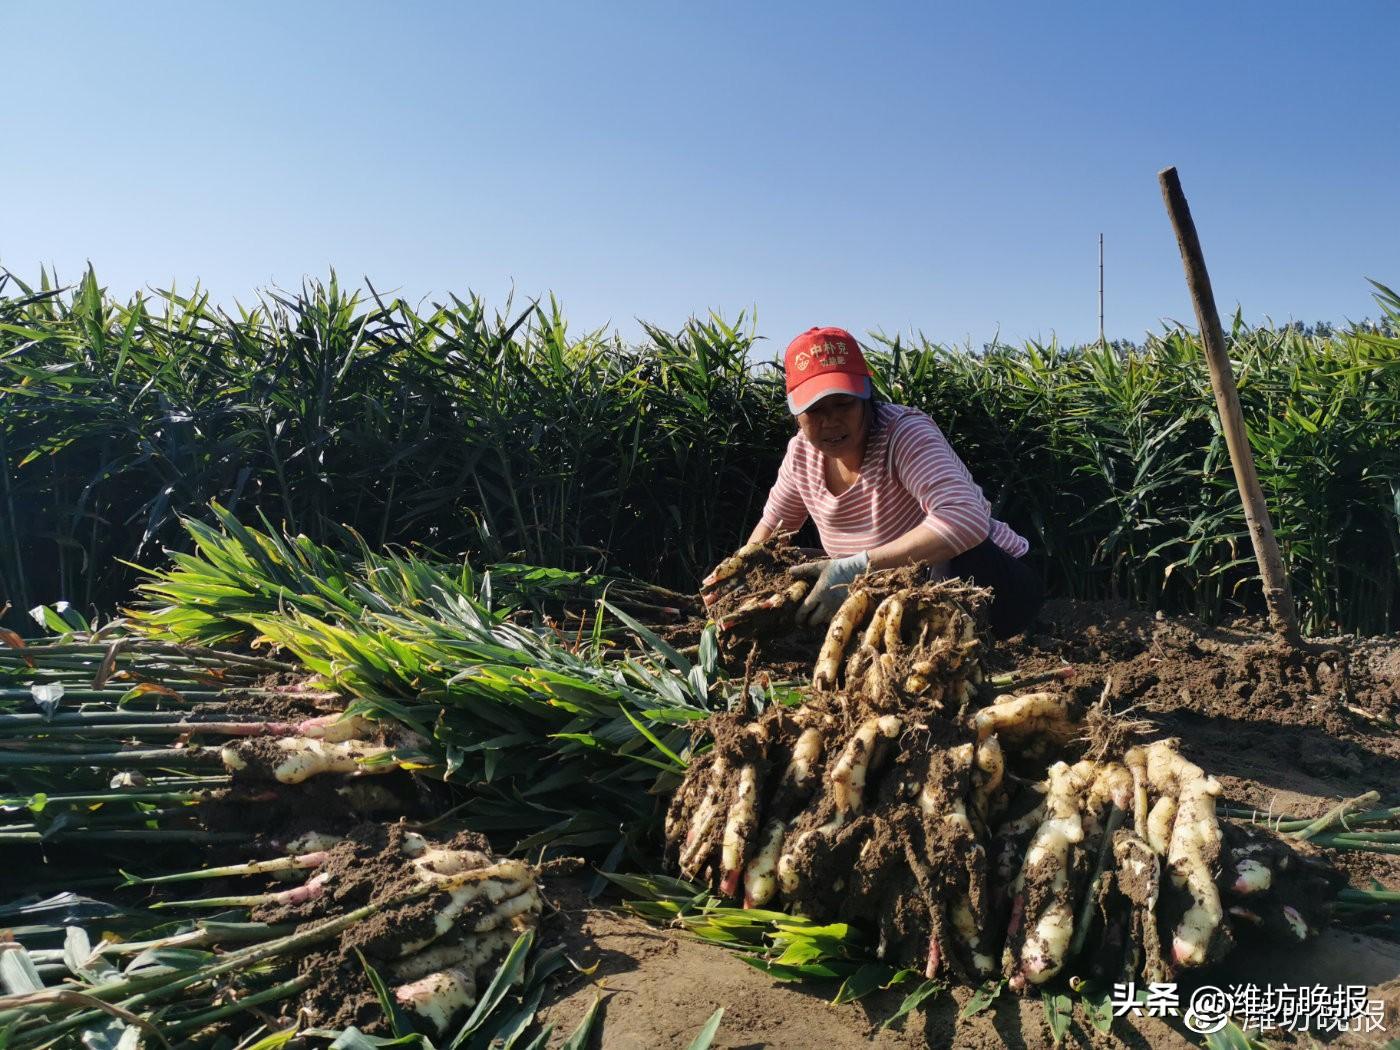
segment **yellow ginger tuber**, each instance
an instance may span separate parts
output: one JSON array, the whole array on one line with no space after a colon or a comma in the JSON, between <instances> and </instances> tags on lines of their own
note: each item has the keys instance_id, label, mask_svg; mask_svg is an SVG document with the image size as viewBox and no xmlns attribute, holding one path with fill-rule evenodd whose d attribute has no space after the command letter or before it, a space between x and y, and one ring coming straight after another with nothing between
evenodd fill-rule
<instances>
[{"instance_id":1,"label":"yellow ginger tuber","mask_svg":"<svg viewBox=\"0 0 1400 1050\"><path fill-rule=\"evenodd\" d=\"M733 555L723 560L701 583L704 588L709 589L742 573L747 571L747 561L752 555L761 549L761 543L748 543L743 546Z\"/></svg>"},{"instance_id":2,"label":"yellow ginger tuber","mask_svg":"<svg viewBox=\"0 0 1400 1050\"><path fill-rule=\"evenodd\" d=\"M862 811L865 779L877 745L881 738L892 739L898 735L902 724L897 716L887 715L869 719L861 725L843 752L829 775L837 811L843 816Z\"/></svg>"},{"instance_id":3,"label":"yellow ginger tuber","mask_svg":"<svg viewBox=\"0 0 1400 1050\"><path fill-rule=\"evenodd\" d=\"M1177 798L1169 795L1161 795L1149 811L1146 826L1146 841L1158 855L1163 856L1167 854L1170 843L1171 833L1178 807Z\"/></svg>"},{"instance_id":4,"label":"yellow ginger tuber","mask_svg":"<svg viewBox=\"0 0 1400 1050\"><path fill-rule=\"evenodd\" d=\"M998 737L994 734L978 742L975 752L975 772L973 778L973 808L979 819L986 825L993 797L1001 785L1005 770L1005 760Z\"/></svg>"},{"instance_id":5,"label":"yellow ginger tuber","mask_svg":"<svg viewBox=\"0 0 1400 1050\"><path fill-rule=\"evenodd\" d=\"M1148 779L1145 751L1138 746L1129 750L1124 757L1124 763L1130 771L1134 782L1133 815L1135 836L1148 843L1148 824L1149 816L1148 793Z\"/></svg>"},{"instance_id":6,"label":"yellow ginger tuber","mask_svg":"<svg viewBox=\"0 0 1400 1050\"><path fill-rule=\"evenodd\" d=\"M285 842L282 848L285 853L296 855L328 851L344 840L341 836L315 831L307 831Z\"/></svg>"},{"instance_id":7,"label":"yellow ginger tuber","mask_svg":"<svg viewBox=\"0 0 1400 1050\"><path fill-rule=\"evenodd\" d=\"M430 882L440 882L467 871L477 870L491 866L492 860L486 853L474 850L455 850L433 845L416 832L408 832L403 839L403 851L409 857L419 877Z\"/></svg>"},{"instance_id":8,"label":"yellow ginger tuber","mask_svg":"<svg viewBox=\"0 0 1400 1050\"><path fill-rule=\"evenodd\" d=\"M275 746L287 754L271 768L274 779L283 784L298 784L313 776L329 773L351 773L372 774L389 772L397 768L393 763L364 764L366 760L389 754L392 748L368 744L360 740L334 742L302 737L286 737L275 740ZM248 764L237 745L227 745L220 751L225 767L236 772L247 768Z\"/></svg>"},{"instance_id":9,"label":"yellow ginger tuber","mask_svg":"<svg viewBox=\"0 0 1400 1050\"><path fill-rule=\"evenodd\" d=\"M1058 761L1049 771L1050 786L1045 801L1046 818L1033 836L1013 890L1022 913L1019 920L1025 923L1025 936L1014 964L1014 976L1035 985L1042 983L1061 971L1073 931L1074 909L1069 887L1070 849L1084 837L1079 797L1091 784L1098 768L1093 762L1081 761L1072 766Z\"/></svg>"},{"instance_id":10,"label":"yellow ginger tuber","mask_svg":"<svg viewBox=\"0 0 1400 1050\"><path fill-rule=\"evenodd\" d=\"M370 737L374 730L374 723L362 715L347 715L342 712L329 715L306 719L296 724L294 735L312 739L317 739L332 743L337 743Z\"/></svg>"},{"instance_id":11,"label":"yellow ginger tuber","mask_svg":"<svg viewBox=\"0 0 1400 1050\"><path fill-rule=\"evenodd\" d=\"M762 907L771 901L777 891L777 870L787 828L785 822L779 818L768 821L763 831L759 849L744 871L744 908Z\"/></svg>"},{"instance_id":12,"label":"yellow ginger tuber","mask_svg":"<svg viewBox=\"0 0 1400 1050\"><path fill-rule=\"evenodd\" d=\"M412 983L395 988L395 999L398 1004L430 1025L439 1033L446 1030L452 1019L477 1003L475 974L470 968L460 967L436 972Z\"/></svg>"},{"instance_id":13,"label":"yellow ginger tuber","mask_svg":"<svg viewBox=\"0 0 1400 1050\"><path fill-rule=\"evenodd\" d=\"M1126 813L1131 806L1134 786L1131 774L1124 764L1109 761L1099 763L1093 782L1085 795L1082 809L1086 836L1098 836L1103 829L1107 810L1111 804Z\"/></svg>"},{"instance_id":14,"label":"yellow ginger tuber","mask_svg":"<svg viewBox=\"0 0 1400 1050\"><path fill-rule=\"evenodd\" d=\"M1180 966L1198 966L1205 963L1214 937L1223 919L1223 910L1212 872L1220 857L1221 833L1215 810L1215 797L1220 793L1220 783L1176 752L1174 741L1158 741L1141 749L1150 786L1161 794L1175 795L1177 803L1166 855L1174 886L1187 890L1192 900L1172 936L1172 959Z\"/></svg>"},{"instance_id":15,"label":"yellow ginger tuber","mask_svg":"<svg viewBox=\"0 0 1400 1050\"><path fill-rule=\"evenodd\" d=\"M1069 717L1066 698L1058 694L1043 692L1019 696L999 695L993 704L978 711L973 715L972 722L979 740L996 733L1005 741L1015 742L1031 737L1047 737L1052 743L1063 744L1073 737L1075 728Z\"/></svg>"},{"instance_id":16,"label":"yellow ginger tuber","mask_svg":"<svg viewBox=\"0 0 1400 1050\"><path fill-rule=\"evenodd\" d=\"M429 935L400 945L400 955L407 955L420 950L449 932L463 913L471 906L479 902L491 907L485 918L473 924L475 930L494 928L489 922L502 906L513 915L525 913L538 906L539 900L533 873L526 863L516 860L503 860L489 866L429 880L448 894L446 902L434 916L433 928Z\"/></svg>"},{"instance_id":17,"label":"yellow ginger tuber","mask_svg":"<svg viewBox=\"0 0 1400 1050\"><path fill-rule=\"evenodd\" d=\"M487 963L494 955L509 949L519 935L514 928L492 931L479 936L469 935L448 943L435 944L413 955L390 964L388 972L394 980L404 982L416 981L438 971L465 965L475 969Z\"/></svg>"},{"instance_id":18,"label":"yellow ginger tuber","mask_svg":"<svg viewBox=\"0 0 1400 1050\"><path fill-rule=\"evenodd\" d=\"M906 607L905 598L907 593L901 591L889 597L884 604L887 608L882 628L883 638L883 648L886 653L896 654L902 646L902 631Z\"/></svg>"},{"instance_id":19,"label":"yellow ginger tuber","mask_svg":"<svg viewBox=\"0 0 1400 1050\"><path fill-rule=\"evenodd\" d=\"M845 651L855 632L869 611L871 599L870 593L864 589L852 591L836 612L829 626L814 668L813 687L819 690L835 688L837 677Z\"/></svg>"},{"instance_id":20,"label":"yellow ginger tuber","mask_svg":"<svg viewBox=\"0 0 1400 1050\"><path fill-rule=\"evenodd\" d=\"M743 869L744 853L748 839L756 829L758 787L756 766L751 763L740 767L736 800L730 810L723 834L721 849L721 893L731 897L736 894Z\"/></svg>"},{"instance_id":21,"label":"yellow ginger tuber","mask_svg":"<svg viewBox=\"0 0 1400 1050\"><path fill-rule=\"evenodd\" d=\"M760 847L744 872L744 904L745 908L762 907L771 901L777 890L777 871L788 826L782 816L778 815L769 820L763 831ZM791 790L801 791L810 782L820 757L824 738L821 729L809 727L801 733L794 747L778 791L779 797Z\"/></svg>"}]
</instances>

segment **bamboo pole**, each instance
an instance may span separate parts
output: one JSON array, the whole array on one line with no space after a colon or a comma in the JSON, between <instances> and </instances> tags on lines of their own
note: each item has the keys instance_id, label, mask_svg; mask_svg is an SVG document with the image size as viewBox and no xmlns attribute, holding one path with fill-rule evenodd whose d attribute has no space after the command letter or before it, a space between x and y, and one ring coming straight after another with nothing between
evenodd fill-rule
<instances>
[{"instance_id":1,"label":"bamboo pole","mask_svg":"<svg viewBox=\"0 0 1400 1050\"><path fill-rule=\"evenodd\" d=\"M1238 398L1238 394L1201 246L1175 166L1159 171L1159 182L1178 243L1201 335L1218 410L1260 574L1272 626L1288 645L1298 648L1302 643L1296 611L1266 504L1259 482Z\"/></svg>"}]
</instances>

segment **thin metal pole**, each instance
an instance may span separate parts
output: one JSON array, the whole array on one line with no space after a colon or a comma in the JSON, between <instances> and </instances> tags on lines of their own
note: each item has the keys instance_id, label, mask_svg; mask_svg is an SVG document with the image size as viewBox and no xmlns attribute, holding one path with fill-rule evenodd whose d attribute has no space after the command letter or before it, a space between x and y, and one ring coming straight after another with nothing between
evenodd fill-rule
<instances>
[{"instance_id":1,"label":"thin metal pole","mask_svg":"<svg viewBox=\"0 0 1400 1050\"><path fill-rule=\"evenodd\" d=\"M1105 344L1104 315L1104 238L1101 232L1099 238L1099 334L1101 346Z\"/></svg>"}]
</instances>

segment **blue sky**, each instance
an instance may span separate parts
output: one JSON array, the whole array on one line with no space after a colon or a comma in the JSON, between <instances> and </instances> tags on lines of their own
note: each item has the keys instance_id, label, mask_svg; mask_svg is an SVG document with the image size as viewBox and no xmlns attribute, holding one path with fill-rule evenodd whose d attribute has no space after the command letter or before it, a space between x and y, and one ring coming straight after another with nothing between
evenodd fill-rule
<instances>
[{"instance_id":1,"label":"blue sky","mask_svg":"<svg viewBox=\"0 0 1400 1050\"><path fill-rule=\"evenodd\" d=\"M1400 286L1400 5L1390 0L1336 3L1006 4L648 3L299 3L7 3L0 6L0 151L0 264L30 279L44 263L72 280L90 259L113 292L200 280L223 302L329 271L416 299L472 289L492 302L556 292L576 329L609 325L634 338L637 317L675 329L692 313L757 311L757 329L777 347L808 325L923 332L942 341L1097 336L1097 234L1106 235L1108 336L1132 338L1192 313L1155 173L1176 164L1198 223L1222 313L1240 303L1249 319L1341 320L1376 314L1365 277Z\"/></svg>"}]
</instances>

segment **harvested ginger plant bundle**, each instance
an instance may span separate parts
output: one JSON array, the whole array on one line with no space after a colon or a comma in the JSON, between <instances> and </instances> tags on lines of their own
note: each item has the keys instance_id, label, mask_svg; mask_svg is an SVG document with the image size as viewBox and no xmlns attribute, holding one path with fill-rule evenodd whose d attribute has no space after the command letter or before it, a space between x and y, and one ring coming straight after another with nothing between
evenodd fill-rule
<instances>
[{"instance_id":1,"label":"harvested ginger plant bundle","mask_svg":"<svg viewBox=\"0 0 1400 1050\"><path fill-rule=\"evenodd\" d=\"M1027 990L1058 979L1159 980L1218 958L1232 944L1231 919L1299 940L1318 931L1341 877L1269 833L1223 828L1214 813L1218 784L1163 740L1105 757L1084 740L1064 695L1045 692L1000 696L990 705L961 715L940 699L844 692L814 692L802 708L771 708L754 719L729 713L710 720L715 746L691 764L665 821L669 857L679 872L751 907L784 907L821 922L851 921L874 933L880 958L940 977L976 983L1000 970L1014 990Z\"/></svg>"},{"instance_id":2,"label":"harvested ginger plant bundle","mask_svg":"<svg viewBox=\"0 0 1400 1050\"><path fill-rule=\"evenodd\" d=\"M1010 908L1002 966L1013 989L1046 982L1060 973L1071 955L1081 899L1093 895L1089 866L1091 858L1101 857L1105 842L1132 798L1132 777L1122 763L1081 760L1072 764L1059 760L1049 769L1040 820L1031 834L1019 868L1009 888Z\"/></svg>"},{"instance_id":3,"label":"harvested ginger plant bundle","mask_svg":"<svg viewBox=\"0 0 1400 1050\"><path fill-rule=\"evenodd\" d=\"M979 736L970 721L947 717L934 704L898 707L859 695L823 693L799 709L771 708L754 720L726 714L711 719L715 748L693 763L674 798L666 822L669 858L685 877L708 882L726 896L741 896L748 907L785 906L824 921L853 920L878 929L880 956L970 981L993 973L999 948L987 852L990 815L1004 808L1006 757L995 735Z\"/></svg>"},{"instance_id":4,"label":"harvested ginger plant bundle","mask_svg":"<svg viewBox=\"0 0 1400 1050\"><path fill-rule=\"evenodd\" d=\"M1215 809L1219 783L1180 754L1173 739L1128 749L1119 760L1058 762L1048 771L1039 825L1028 842L1011 889L1012 905L1002 962L1013 989L1039 984L1062 972L1097 981L1168 981L1182 970L1216 962L1232 948L1240 926L1298 944L1321 931L1331 901L1346 879L1300 843L1300 848L1270 833L1221 822Z\"/></svg>"},{"instance_id":5,"label":"harvested ginger plant bundle","mask_svg":"<svg viewBox=\"0 0 1400 1050\"><path fill-rule=\"evenodd\" d=\"M300 971L310 981L302 1005L321 1025L373 1024L379 1007L356 954L357 950L383 977L398 1005L426 1028L441 1033L475 1004L480 986L522 932L536 927L543 904L534 869L523 861L493 856L484 838L464 832L446 841L434 841L401 825L364 824L342 839L317 842L325 849L286 858L282 865L308 877L299 887L235 900L251 909L254 920L310 928L356 909L378 906L374 915L347 927L329 946L300 960ZM245 874L270 874L276 861L246 865Z\"/></svg>"},{"instance_id":6,"label":"harvested ginger plant bundle","mask_svg":"<svg viewBox=\"0 0 1400 1050\"><path fill-rule=\"evenodd\" d=\"M1287 942L1305 942L1327 925L1329 904L1346 884L1345 874L1326 861L1317 849L1295 838L1285 840L1265 829L1228 822L1222 824L1222 863L1218 882L1227 914L1241 939L1260 934Z\"/></svg>"},{"instance_id":7,"label":"harvested ginger plant bundle","mask_svg":"<svg viewBox=\"0 0 1400 1050\"><path fill-rule=\"evenodd\" d=\"M93 995L107 995L133 1011L153 1005L160 1032L190 1045L206 1045L223 1030L231 1005L258 1006L263 1023L300 1023L323 1028L357 1027L370 1034L389 1034L380 998L387 995L420 1032L438 1036L461 1024L508 952L536 929L543 904L535 868L520 860L493 856L483 838L466 832L435 840L405 826L364 823L343 836L305 835L286 843L288 855L150 876L127 874L127 884L155 897L142 908L130 906L102 915L122 931L99 939L72 925L67 936L69 976L62 996L0 995L10 1046L26 1048L75 1043L80 1030L106 1021ZM186 950L189 958L179 969L140 967L138 961L172 949ZM182 884L210 882L232 887L247 886L255 892L223 896L191 895ZM15 946L18 953L48 950Z\"/></svg>"},{"instance_id":8,"label":"harvested ginger plant bundle","mask_svg":"<svg viewBox=\"0 0 1400 1050\"><path fill-rule=\"evenodd\" d=\"M331 774L371 775L392 772L400 767L392 758L395 748L378 740L377 724L359 715L335 714L277 726L280 731L225 743L220 753L224 766L242 783L299 784L313 777Z\"/></svg>"},{"instance_id":9,"label":"harvested ginger plant bundle","mask_svg":"<svg viewBox=\"0 0 1400 1050\"><path fill-rule=\"evenodd\" d=\"M1219 782L1179 754L1173 740L1161 740L1146 746L1130 748L1123 758L1133 778L1132 831L1161 861L1163 873L1169 876L1171 892L1162 894L1163 929L1170 930L1170 957L1165 969L1200 966L1225 954L1231 939L1215 877L1221 863L1222 833L1214 802L1220 791ZM1149 959L1147 965L1156 970L1158 961Z\"/></svg>"},{"instance_id":10,"label":"harvested ginger plant bundle","mask_svg":"<svg viewBox=\"0 0 1400 1050\"><path fill-rule=\"evenodd\" d=\"M1001 945L996 896L989 878L990 823L1006 808L1008 795L1021 782L1008 779L1003 736L1014 746L1049 735L1061 744L1075 734L1064 699L1004 697L973 719L960 716L983 679L977 626L985 592L954 582L919 584L912 570L863 577L832 624L818 666L854 667L855 675L843 674L844 692L816 692L801 709L771 708L754 721L727 714L710 720L715 747L692 764L672 803L666 824L669 857L684 876L709 882L720 892L758 908L778 902L814 917L875 922L880 956L920 965L930 976L950 972L970 981L994 972Z\"/></svg>"},{"instance_id":11,"label":"harvested ginger plant bundle","mask_svg":"<svg viewBox=\"0 0 1400 1050\"><path fill-rule=\"evenodd\" d=\"M720 563L704 582L701 595L709 617L718 625L721 641L727 649L744 652L757 640L778 635L788 635L796 631L796 612L810 589L811 581L792 578L788 570L810 559L780 535L757 544L748 544Z\"/></svg>"},{"instance_id":12,"label":"harvested ginger plant bundle","mask_svg":"<svg viewBox=\"0 0 1400 1050\"><path fill-rule=\"evenodd\" d=\"M1095 931L1100 937L1092 966L1106 973L1134 975L1139 968L1150 979L1163 979L1178 968L1201 965L1226 951L1230 942L1213 876L1221 833L1213 808L1219 784L1181 757L1169 740L1130 749L1122 760L1055 762L1048 771L1041 822L1032 835L1010 889L1012 904L1002 968L1014 989L1043 983L1060 973ZM1103 943L1122 944L1126 958L1112 958ZM1164 957L1159 930L1166 930L1170 953Z\"/></svg>"},{"instance_id":13,"label":"harvested ginger plant bundle","mask_svg":"<svg viewBox=\"0 0 1400 1050\"><path fill-rule=\"evenodd\" d=\"M401 756L417 756L421 750L414 735L406 729L355 715L333 714L279 727L279 732L225 742L218 755L233 778L213 817L223 824L248 827L257 834L283 838L311 828L342 832L365 818L411 816L424 809L423 802L430 797L430 783L404 773ZM249 800L256 805L251 811L244 804Z\"/></svg>"}]
</instances>

